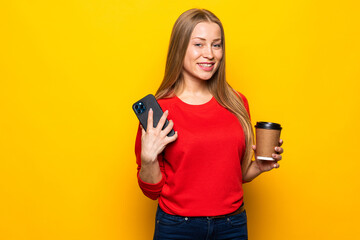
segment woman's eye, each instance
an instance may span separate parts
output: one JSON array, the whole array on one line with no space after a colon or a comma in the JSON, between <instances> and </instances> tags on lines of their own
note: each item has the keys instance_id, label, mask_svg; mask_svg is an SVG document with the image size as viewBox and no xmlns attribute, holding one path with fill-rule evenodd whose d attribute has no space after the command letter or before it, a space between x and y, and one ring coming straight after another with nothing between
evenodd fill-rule
<instances>
[{"instance_id":1,"label":"woman's eye","mask_svg":"<svg viewBox=\"0 0 360 240\"><path fill-rule=\"evenodd\" d=\"M195 46L200 47L203 45L201 44L197 43L199 44L195 44Z\"/></svg>"},{"instance_id":2,"label":"woman's eye","mask_svg":"<svg viewBox=\"0 0 360 240\"><path fill-rule=\"evenodd\" d=\"M214 47L219 48L221 47L221 44L214 44Z\"/></svg>"}]
</instances>

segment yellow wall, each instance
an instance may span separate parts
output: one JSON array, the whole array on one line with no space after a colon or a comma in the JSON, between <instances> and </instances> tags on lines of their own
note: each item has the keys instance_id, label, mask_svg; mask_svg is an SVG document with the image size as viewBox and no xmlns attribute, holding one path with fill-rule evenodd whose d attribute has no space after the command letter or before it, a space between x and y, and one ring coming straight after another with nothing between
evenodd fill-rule
<instances>
[{"instance_id":1,"label":"yellow wall","mask_svg":"<svg viewBox=\"0 0 360 240\"><path fill-rule=\"evenodd\" d=\"M0 240L31 239L37 240L78 239L152 239L156 203L146 198L137 186L134 144L138 121L131 109L131 104L146 94L155 92L162 79L169 38L173 23L182 12L195 6L212 10L223 22L226 32L228 81L236 89L246 95L249 100L253 124L260 120L280 122L283 126L284 153L280 168L264 175L245 186L250 239L262 240L281 239L357 239L360 235L359 227L360 201L358 145L359 141L360 65L359 5L357 0L327 1L290 1L286 0L266 1L198 1L192 0L170 1L109 1L79 0L75 1L14 0L1 2L0 11Z\"/></svg>"}]
</instances>

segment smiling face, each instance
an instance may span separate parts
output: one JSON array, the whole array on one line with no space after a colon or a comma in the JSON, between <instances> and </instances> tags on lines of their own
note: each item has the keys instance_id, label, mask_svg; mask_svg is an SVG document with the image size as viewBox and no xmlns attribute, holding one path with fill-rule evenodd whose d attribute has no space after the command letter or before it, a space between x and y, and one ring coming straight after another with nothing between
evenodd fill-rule
<instances>
[{"instance_id":1,"label":"smiling face","mask_svg":"<svg viewBox=\"0 0 360 240\"><path fill-rule=\"evenodd\" d=\"M211 22L199 22L195 27L190 38L189 45L188 45L184 60L183 71L182 71L185 81L186 79L203 80L209 80L217 70L220 64L223 54L222 44L221 39L221 30L218 24Z\"/></svg>"}]
</instances>

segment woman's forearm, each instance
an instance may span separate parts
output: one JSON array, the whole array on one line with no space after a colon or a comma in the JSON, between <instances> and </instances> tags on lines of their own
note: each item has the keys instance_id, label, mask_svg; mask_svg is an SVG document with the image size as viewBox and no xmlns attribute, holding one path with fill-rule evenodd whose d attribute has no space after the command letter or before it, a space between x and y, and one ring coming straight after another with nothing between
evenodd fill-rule
<instances>
[{"instance_id":1,"label":"woman's forearm","mask_svg":"<svg viewBox=\"0 0 360 240\"><path fill-rule=\"evenodd\" d=\"M139 176L143 182L149 183L151 184L155 184L161 181L162 177L161 171L160 168L159 163L158 161L148 162L142 161L140 170L139 175Z\"/></svg>"},{"instance_id":2,"label":"woman's forearm","mask_svg":"<svg viewBox=\"0 0 360 240\"><path fill-rule=\"evenodd\" d=\"M243 177L243 181L248 182L252 181L254 179L262 173L262 171L260 170L255 162L256 161L252 161L247 172L246 173Z\"/></svg>"}]
</instances>

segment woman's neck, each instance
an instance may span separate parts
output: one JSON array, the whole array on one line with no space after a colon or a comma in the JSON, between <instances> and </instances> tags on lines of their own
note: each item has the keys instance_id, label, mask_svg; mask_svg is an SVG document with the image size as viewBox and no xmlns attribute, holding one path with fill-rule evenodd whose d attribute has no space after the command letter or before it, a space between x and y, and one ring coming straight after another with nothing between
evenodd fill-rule
<instances>
[{"instance_id":1,"label":"woman's neck","mask_svg":"<svg viewBox=\"0 0 360 240\"><path fill-rule=\"evenodd\" d=\"M190 104L202 104L209 101L212 97L212 95L208 88L207 84L207 80L205 80L185 78L182 82L180 89L174 94L183 101Z\"/></svg>"}]
</instances>

